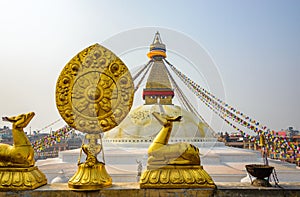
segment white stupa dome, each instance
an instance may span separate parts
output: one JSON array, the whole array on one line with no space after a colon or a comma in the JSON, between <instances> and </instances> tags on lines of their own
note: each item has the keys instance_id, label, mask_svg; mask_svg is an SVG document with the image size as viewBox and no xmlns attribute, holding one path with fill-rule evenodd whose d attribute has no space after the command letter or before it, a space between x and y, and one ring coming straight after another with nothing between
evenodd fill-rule
<instances>
[{"instance_id":1,"label":"white stupa dome","mask_svg":"<svg viewBox=\"0 0 300 197\"><path fill-rule=\"evenodd\" d=\"M174 122L172 131L171 135L171 139L200 138L213 138L212 131L208 127L195 116L190 112L187 111L176 105L154 105L143 105L139 106L131 111L128 115L121 123L121 124L110 131L106 132L103 139L153 139L163 126L153 117L152 113L155 112L163 113L169 116L182 116L182 120L179 122Z\"/></svg>"}]
</instances>

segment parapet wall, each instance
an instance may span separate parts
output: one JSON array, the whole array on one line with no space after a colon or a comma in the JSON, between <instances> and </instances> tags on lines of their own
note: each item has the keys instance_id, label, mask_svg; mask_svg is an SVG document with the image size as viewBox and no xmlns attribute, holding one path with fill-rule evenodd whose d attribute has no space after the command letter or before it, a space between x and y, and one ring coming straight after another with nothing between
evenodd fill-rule
<instances>
[{"instance_id":1,"label":"parapet wall","mask_svg":"<svg viewBox=\"0 0 300 197\"><path fill-rule=\"evenodd\" d=\"M0 192L0 197L4 196L13 197L25 196L28 197L50 197L54 196L59 197L87 197L85 196L94 197L120 197L124 196L129 197L141 197L139 196L148 197L173 197L210 196L215 197L237 196L241 197L245 196L249 197L253 196L257 197L280 196L291 196L295 197L300 196L300 183L280 183L280 187L268 187L270 188L256 187L252 186L248 183L234 183L232 182L228 183L220 182L216 184L218 189L148 189L140 189L138 183L114 183L112 187L102 189L98 191L80 191L82 192L71 191L68 187L66 183L62 183L50 184L43 186L35 190L29 191L16 191Z\"/></svg>"}]
</instances>

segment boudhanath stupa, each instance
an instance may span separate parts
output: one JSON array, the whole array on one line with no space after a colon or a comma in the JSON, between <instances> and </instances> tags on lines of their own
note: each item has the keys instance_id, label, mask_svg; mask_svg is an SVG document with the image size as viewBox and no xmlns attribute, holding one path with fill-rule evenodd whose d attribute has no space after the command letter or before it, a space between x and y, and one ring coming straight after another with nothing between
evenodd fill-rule
<instances>
[{"instance_id":1,"label":"boudhanath stupa","mask_svg":"<svg viewBox=\"0 0 300 197\"><path fill-rule=\"evenodd\" d=\"M157 31L151 44L149 53L147 54L150 59L143 70L149 73L140 77L146 79L146 84L142 91L142 95L135 93L135 97L141 96L143 100L143 104L133 108L131 110L125 119L119 125L103 135L103 141L104 157L101 158L106 165L107 170L114 182L138 182L138 165L141 164L144 170L147 164L147 150L152 141L162 127L152 114L152 112L157 112L166 114L170 116L182 116L182 120L174 124L169 143L184 142L190 143L200 148L201 163L205 169L215 182L232 182L249 181L245 166L246 164L255 163L263 163L262 157L258 151L229 147L225 146L223 142L218 142L213 130L199 114L187 109L182 105L174 103L174 98L182 96L174 90L179 88L174 86L174 82L170 75L166 65L166 46L162 41L159 33ZM49 183L58 180L66 180L72 176L77 171L77 164L80 153L80 148L75 150L61 151L58 158L51 158L44 160L38 160L37 165L45 174ZM279 180L283 182L297 182L300 176L300 170L295 168L295 165L270 159L269 164L275 167ZM85 159L84 154L81 161Z\"/></svg>"},{"instance_id":2,"label":"boudhanath stupa","mask_svg":"<svg viewBox=\"0 0 300 197\"><path fill-rule=\"evenodd\" d=\"M103 140L105 147L109 146L142 147L148 147L153 139L161 128L159 123L152 115L153 112L157 112L169 115L170 116L181 116L183 117L182 121L174 124L169 143L183 142L187 142L195 144L198 146L211 146L211 143L217 143L217 140L214 136L213 130L206 123L191 112L173 103L173 99L176 95L171 83L167 68L163 60L166 58L166 46L162 42L158 31L155 35L153 42L150 46L150 50L148 54L150 60L147 65L150 68L145 87L142 92L143 104L131 110L128 116L116 127L110 131L105 133ZM141 95L135 95L136 97Z\"/></svg>"}]
</instances>

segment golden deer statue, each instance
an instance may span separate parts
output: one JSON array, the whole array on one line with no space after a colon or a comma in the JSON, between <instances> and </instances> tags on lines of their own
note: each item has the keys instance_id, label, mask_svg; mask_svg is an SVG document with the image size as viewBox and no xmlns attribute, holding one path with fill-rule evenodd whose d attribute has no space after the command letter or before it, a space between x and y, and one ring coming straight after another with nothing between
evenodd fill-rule
<instances>
[{"instance_id":1,"label":"golden deer statue","mask_svg":"<svg viewBox=\"0 0 300 197\"><path fill-rule=\"evenodd\" d=\"M47 180L44 174L35 166L34 154L34 150L30 142L23 129L27 126L34 116L35 114L36 113L32 112L27 113L12 117L3 117L1 120L11 122L12 124L13 145L4 144L0 143L0 172L2 175L0 178L0 190L23 190L34 189L40 186L47 184Z\"/></svg>"},{"instance_id":2,"label":"golden deer statue","mask_svg":"<svg viewBox=\"0 0 300 197\"><path fill-rule=\"evenodd\" d=\"M200 154L198 148L191 144L183 142L172 144L168 144L169 138L170 138L174 122L179 122L183 116L171 117L167 115L153 112L153 116L159 121L162 127L148 149L148 161L147 170L143 172L140 181L140 187L143 188L215 188L214 182L200 164Z\"/></svg>"},{"instance_id":3,"label":"golden deer statue","mask_svg":"<svg viewBox=\"0 0 300 197\"><path fill-rule=\"evenodd\" d=\"M3 117L2 120L11 122L13 125L12 130L13 140L13 144L12 146L7 144L0 144L0 166L26 167L34 166L35 162L34 157L34 151L32 146L29 140L23 130L29 123L31 121L35 114L34 112L31 112L27 114L22 114L17 116L11 117Z\"/></svg>"},{"instance_id":4,"label":"golden deer statue","mask_svg":"<svg viewBox=\"0 0 300 197\"><path fill-rule=\"evenodd\" d=\"M182 142L174 144L168 144L169 139L172 131L173 126L173 122L180 121L183 116L174 117L170 117L166 115L160 114L156 112L153 112L153 116L162 124L162 128L148 149L148 164L158 164L189 165L200 165L199 149L191 144Z\"/></svg>"}]
</instances>

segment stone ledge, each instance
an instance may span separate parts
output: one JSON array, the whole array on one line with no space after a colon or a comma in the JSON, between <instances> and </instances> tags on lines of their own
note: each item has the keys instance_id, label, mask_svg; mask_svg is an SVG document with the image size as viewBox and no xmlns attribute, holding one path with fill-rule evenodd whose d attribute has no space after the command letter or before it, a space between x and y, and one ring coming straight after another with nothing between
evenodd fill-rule
<instances>
[{"instance_id":1,"label":"stone ledge","mask_svg":"<svg viewBox=\"0 0 300 197\"><path fill-rule=\"evenodd\" d=\"M178 197L193 196L219 196L223 197L228 196L238 196L240 197L245 196L249 197L250 196L260 197L271 196L300 196L300 183L280 183L280 187L271 187L267 188L261 187L256 187L252 186L248 183L222 182L216 182L217 188L216 190L212 189L205 189L201 188L197 189L140 189L138 183L113 183L112 187L102 189L98 191L91 191L81 192L71 191L68 187L67 183L62 183L50 184L46 185L34 190L24 191L16 191L0 192L0 197L4 196L15 197L23 196L30 197L50 197L54 196L59 197L87 197L85 196L94 197L99 196L120 197L124 196L129 197L138 197L142 196L147 197L153 197L157 196L162 197L166 196L170 197L174 196Z\"/></svg>"}]
</instances>

